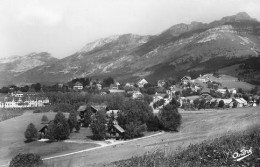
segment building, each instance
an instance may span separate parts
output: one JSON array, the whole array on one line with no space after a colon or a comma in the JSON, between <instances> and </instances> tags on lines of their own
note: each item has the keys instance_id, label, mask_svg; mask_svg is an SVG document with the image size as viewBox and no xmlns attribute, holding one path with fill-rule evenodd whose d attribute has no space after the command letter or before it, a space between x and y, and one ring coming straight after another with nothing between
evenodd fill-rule
<instances>
[{"instance_id":1,"label":"building","mask_svg":"<svg viewBox=\"0 0 260 167\"><path fill-rule=\"evenodd\" d=\"M148 83L145 79L141 79L135 84L137 84L139 88L143 88L145 84L149 84Z\"/></svg>"},{"instance_id":2,"label":"building","mask_svg":"<svg viewBox=\"0 0 260 167\"><path fill-rule=\"evenodd\" d=\"M31 95L25 94L21 97L17 97L13 96L9 97L5 97L0 103L0 108L7 108L11 109L18 108L30 108L39 107L43 107L47 105L49 105L49 101L48 97L42 97L35 95Z\"/></svg>"},{"instance_id":3,"label":"building","mask_svg":"<svg viewBox=\"0 0 260 167\"><path fill-rule=\"evenodd\" d=\"M186 85L191 82L191 77L189 76L184 76L181 80L181 84L184 85Z\"/></svg>"},{"instance_id":4,"label":"building","mask_svg":"<svg viewBox=\"0 0 260 167\"><path fill-rule=\"evenodd\" d=\"M134 87L135 84L133 83L127 83L126 82L125 87Z\"/></svg>"},{"instance_id":5,"label":"building","mask_svg":"<svg viewBox=\"0 0 260 167\"><path fill-rule=\"evenodd\" d=\"M247 105L247 101L242 98L237 98L233 100L237 102L237 107L243 107Z\"/></svg>"},{"instance_id":6,"label":"building","mask_svg":"<svg viewBox=\"0 0 260 167\"><path fill-rule=\"evenodd\" d=\"M115 83L110 85L110 89L114 89L117 90L119 89L120 83L119 82L115 82Z\"/></svg>"},{"instance_id":7,"label":"building","mask_svg":"<svg viewBox=\"0 0 260 167\"><path fill-rule=\"evenodd\" d=\"M96 86L97 90L101 90L102 89L102 85L99 83L97 83Z\"/></svg>"},{"instance_id":8,"label":"building","mask_svg":"<svg viewBox=\"0 0 260 167\"><path fill-rule=\"evenodd\" d=\"M238 93L237 92L235 88L230 88L232 89L217 89L217 93L218 92L222 94L226 94L228 90L228 93L234 94Z\"/></svg>"},{"instance_id":9,"label":"building","mask_svg":"<svg viewBox=\"0 0 260 167\"><path fill-rule=\"evenodd\" d=\"M79 82L76 82L73 87L73 90L82 90L83 88L83 84Z\"/></svg>"},{"instance_id":10,"label":"building","mask_svg":"<svg viewBox=\"0 0 260 167\"><path fill-rule=\"evenodd\" d=\"M162 87L167 83L163 80L159 80L158 79L157 84L158 87Z\"/></svg>"},{"instance_id":11,"label":"building","mask_svg":"<svg viewBox=\"0 0 260 167\"><path fill-rule=\"evenodd\" d=\"M119 125L118 124L118 123L115 119L113 122L113 126L109 127L110 128L106 130L109 132L111 138L112 135L113 136L119 138L123 138L125 134L125 130Z\"/></svg>"},{"instance_id":12,"label":"building","mask_svg":"<svg viewBox=\"0 0 260 167\"><path fill-rule=\"evenodd\" d=\"M141 92L137 91L133 91L132 95L132 99L143 99L144 96Z\"/></svg>"}]
</instances>

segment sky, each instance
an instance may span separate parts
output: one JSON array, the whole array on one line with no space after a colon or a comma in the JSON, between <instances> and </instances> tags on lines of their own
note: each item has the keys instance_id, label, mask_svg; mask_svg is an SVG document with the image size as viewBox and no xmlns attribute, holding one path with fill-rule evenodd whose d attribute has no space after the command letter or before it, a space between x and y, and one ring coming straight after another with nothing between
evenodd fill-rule
<instances>
[{"instance_id":1,"label":"sky","mask_svg":"<svg viewBox=\"0 0 260 167\"><path fill-rule=\"evenodd\" d=\"M16 55L22 56L34 52L50 52L54 57L61 58L69 56L79 50L86 44L95 40L113 35L118 35L128 33L143 35L156 35L175 24L182 23L189 23L192 21L198 21L207 23L216 20L218 20L225 16L230 16L242 11L246 12L252 17L260 20L260 0L0 0L0 58L3 58Z\"/></svg>"}]
</instances>

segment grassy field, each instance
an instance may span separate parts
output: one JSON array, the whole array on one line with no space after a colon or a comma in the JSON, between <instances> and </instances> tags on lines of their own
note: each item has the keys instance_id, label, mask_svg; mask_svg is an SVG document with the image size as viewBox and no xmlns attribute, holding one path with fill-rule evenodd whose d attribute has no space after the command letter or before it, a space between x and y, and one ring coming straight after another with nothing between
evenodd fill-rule
<instances>
[{"instance_id":1,"label":"grassy field","mask_svg":"<svg viewBox=\"0 0 260 167\"><path fill-rule=\"evenodd\" d=\"M5 120L13 118L19 116L23 115L24 111L24 109L0 109L0 122Z\"/></svg>"},{"instance_id":2,"label":"grassy field","mask_svg":"<svg viewBox=\"0 0 260 167\"><path fill-rule=\"evenodd\" d=\"M60 142L46 143L37 141L29 143L24 143L25 139L24 136L24 132L27 128L28 124L32 122L36 127L38 129L43 126L41 123L41 119L43 115L46 115L49 120L53 120L56 113L51 112L45 113L32 113L32 111L27 111L21 116L13 118L0 122L0 135L1 133L0 142L0 166L8 163L10 159L20 152L26 153L24 152L37 153L44 157L64 153L68 153L74 151L85 149L98 146L97 144L87 143L68 143ZM86 134L82 134L86 133L90 130L82 129L82 133L73 134L72 132L72 138L78 138L79 134L83 139Z\"/></svg>"},{"instance_id":3,"label":"grassy field","mask_svg":"<svg viewBox=\"0 0 260 167\"><path fill-rule=\"evenodd\" d=\"M57 167L60 166L75 166L79 167L88 166L102 166L111 162L130 158L134 156L140 156L145 154L149 152L153 152L157 150L163 150L166 154L186 149L190 144L200 143L206 140L213 139L217 138L230 133L243 131L254 125L259 125L260 115L260 107L253 108L238 108L234 109L222 110L199 111L186 113L182 113L183 119L183 123L181 127L180 132L176 133L164 133L161 135L154 137L140 140L107 147L64 157L57 158L45 161L43 162L49 166Z\"/></svg>"},{"instance_id":4,"label":"grassy field","mask_svg":"<svg viewBox=\"0 0 260 167\"><path fill-rule=\"evenodd\" d=\"M140 156L132 157L131 159L114 162L110 164L104 165L107 167L150 167L150 166L167 167L171 166L174 167L199 167L203 166L220 167L233 167L256 166L260 166L260 161L259 157L260 153L260 125L257 126L255 125L242 132L233 132L222 137L217 138L213 140L208 140L202 143L198 144L194 144L190 145L187 149L177 152L168 153L163 150L157 150L154 152ZM240 156L242 148L247 151Z\"/></svg>"}]
</instances>

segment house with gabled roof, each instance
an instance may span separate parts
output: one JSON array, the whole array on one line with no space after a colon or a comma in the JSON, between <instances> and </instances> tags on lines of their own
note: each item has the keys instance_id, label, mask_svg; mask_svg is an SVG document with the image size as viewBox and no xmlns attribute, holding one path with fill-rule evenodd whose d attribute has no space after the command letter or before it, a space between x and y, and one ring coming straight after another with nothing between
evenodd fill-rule
<instances>
[{"instance_id":1,"label":"house with gabled roof","mask_svg":"<svg viewBox=\"0 0 260 167\"><path fill-rule=\"evenodd\" d=\"M148 84L148 81L143 78L139 80L136 84L137 84L139 88L143 88L145 84Z\"/></svg>"},{"instance_id":2,"label":"house with gabled roof","mask_svg":"<svg viewBox=\"0 0 260 167\"><path fill-rule=\"evenodd\" d=\"M111 137L111 135L112 135L119 138L123 138L125 134L125 130L119 125L118 124L118 123L115 119L113 122L113 126L111 126L109 130L108 128L107 130Z\"/></svg>"}]
</instances>

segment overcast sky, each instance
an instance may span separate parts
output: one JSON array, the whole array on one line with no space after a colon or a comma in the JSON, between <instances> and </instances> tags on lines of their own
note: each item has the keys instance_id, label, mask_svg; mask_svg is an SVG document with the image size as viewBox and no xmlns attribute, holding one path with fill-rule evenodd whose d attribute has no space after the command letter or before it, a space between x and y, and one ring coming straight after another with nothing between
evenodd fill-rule
<instances>
[{"instance_id":1,"label":"overcast sky","mask_svg":"<svg viewBox=\"0 0 260 167\"><path fill-rule=\"evenodd\" d=\"M72 54L83 47L87 43L97 39L109 36L127 33L131 33L143 35L155 35L175 24L182 23L189 23L192 21L210 22L221 18L225 16L233 15L241 11L247 12L250 16L260 20L260 0L0 0L0 58L15 55L24 55L33 52L40 52L45 51L51 53L54 57L61 58Z\"/></svg>"}]
</instances>

